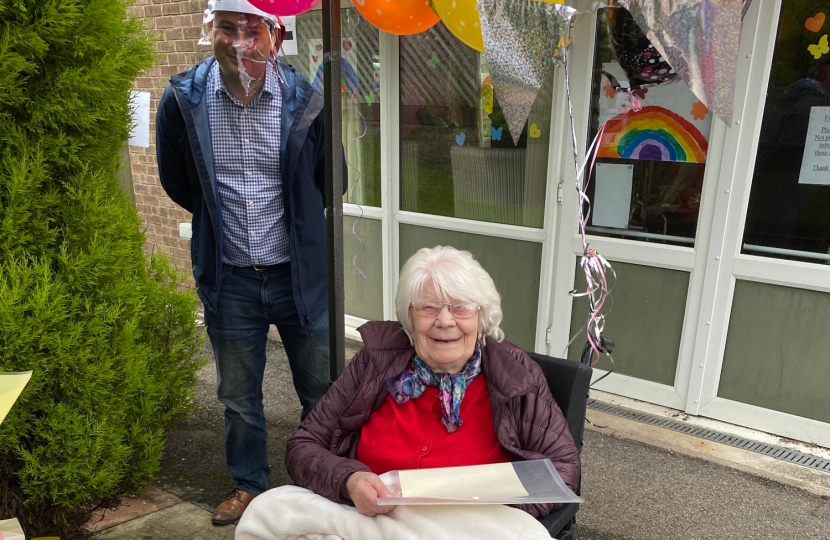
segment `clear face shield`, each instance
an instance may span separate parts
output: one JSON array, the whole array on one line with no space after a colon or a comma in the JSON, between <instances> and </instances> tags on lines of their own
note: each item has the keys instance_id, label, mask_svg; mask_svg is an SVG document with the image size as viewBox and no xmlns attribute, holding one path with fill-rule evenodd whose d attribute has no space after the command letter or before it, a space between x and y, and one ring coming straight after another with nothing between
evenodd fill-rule
<instances>
[{"instance_id":1,"label":"clear face shield","mask_svg":"<svg viewBox=\"0 0 830 540\"><path fill-rule=\"evenodd\" d=\"M247 96L258 90L264 79L269 59L275 56L276 38L273 22L256 15L225 12L215 16L205 27L210 29L210 39L217 57L222 53L229 60L235 57L238 76Z\"/></svg>"},{"instance_id":2,"label":"clear face shield","mask_svg":"<svg viewBox=\"0 0 830 540\"><path fill-rule=\"evenodd\" d=\"M199 39L196 44L204 46L211 45L211 38L213 15L210 9L206 9L204 12L203 21L201 29L201 34Z\"/></svg>"}]
</instances>

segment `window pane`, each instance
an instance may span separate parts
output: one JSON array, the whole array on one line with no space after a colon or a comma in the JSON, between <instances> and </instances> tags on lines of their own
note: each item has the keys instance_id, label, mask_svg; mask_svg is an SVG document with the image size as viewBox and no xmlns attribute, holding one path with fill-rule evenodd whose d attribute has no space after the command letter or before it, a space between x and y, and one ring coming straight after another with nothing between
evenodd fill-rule
<instances>
[{"instance_id":1,"label":"window pane","mask_svg":"<svg viewBox=\"0 0 830 540\"><path fill-rule=\"evenodd\" d=\"M401 107L401 209L409 211L541 228L543 223L550 121L553 68L538 95L516 146L514 144L497 99L493 95L492 84L483 55L463 44L440 22L428 32L400 38Z\"/></svg>"},{"instance_id":2,"label":"window pane","mask_svg":"<svg viewBox=\"0 0 830 540\"><path fill-rule=\"evenodd\" d=\"M614 365L603 355L595 367L607 370L613 368L614 372L673 386L677 367L690 273L686 272L617 262L613 262L618 281L614 287L610 311L606 308L608 315L603 335L615 341L616 347L613 355ZM586 341L584 330L589 314L587 297L574 297L570 331L571 338L581 332L568 349L568 359L579 360ZM575 282L575 290L584 291L587 287L583 270L577 260ZM645 328L648 328L648 339L643 339ZM551 351L554 356L560 355L561 351Z\"/></svg>"},{"instance_id":3,"label":"window pane","mask_svg":"<svg viewBox=\"0 0 830 540\"><path fill-rule=\"evenodd\" d=\"M355 10L350 8L341 10L343 46L341 50L342 58L341 98L343 143L347 151L349 191L344 197L345 202L381 207L380 160L380 141L379 30L360 18ZM322 33L322 11L316 10L298 16L296 25L298 54L285 56L283 60L301 71L318 90L323 90Z\"/></svg>"},{"instance_id":4,"label":"window pane","mask_svg":"<svg viewBox=\"0 0 830 540\"><path fill-rule=\"evenodd\" d=\"M743 253L824 263L830 260L830 214L827 210L830 205L830 55L827 50L827 35L830 31L830 22L808 28L810 19L827 7L827 0L784 0L782 6L755 165L744 236Z\"/></svg>"},{"instance_id":5,"label":"window pane","mask_svg":"<svg viewBox=\"0 0 830 540\"><path fill-rule=\"evenodd\" d=\"M830 394L827 390L827 382L830 378L830 364L827 353L830 343L826 323L830 315L830 294L781 286L738 280L736 282L718 393L719 397L750 404L824 422L830 422Z\"/></svg>"},{"instance_id":6,"label":"window pane","mask_svg":"<svg viewBox=\"0 0 830 540\"><path fill-rule=\"evenodd\" d=\"M382 253L382 225L380 220L343 216L344 285L345 295L345 313L369 320L383 320L383 276Z\"/></svg>"},{"instance_id":7,"label":"window pane","mask_svg":"<svg viewBox=\"0 0 830 540\"><path fill-rule=\"evenodd\" d=\"M604 9L599 11L592 91L592 105L588 146L593 140L601 125L605 126L594 170L589 180L587 193L592 203L588 232L596 235L631 238L645 241L692 246L695 238L712 115L682 81L634 90L634 98L614 90L606 73L613 76L624 87L629 87L628 76L614 57L610 26L629 35L636 31L636 27L623 26L622 10Z\"/></svg>"}]
</instances>

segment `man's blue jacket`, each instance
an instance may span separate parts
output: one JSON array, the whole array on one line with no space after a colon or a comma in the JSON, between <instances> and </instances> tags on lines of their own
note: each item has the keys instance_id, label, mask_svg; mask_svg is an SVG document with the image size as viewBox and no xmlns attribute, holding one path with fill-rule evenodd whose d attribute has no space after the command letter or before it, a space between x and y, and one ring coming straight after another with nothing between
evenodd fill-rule
<instances>
[{"instance_id":1,"label":"man's blue jacket","mask_svg":"<svg viewBox=\"0 0 830 540\"><path fill-rule=\"evenodd\" d=\"M215 173L206 99L203 99L208 75L215 59L211 56L206 61L172 77L161 98L156 119L156 148L159 174L162 186L173 201L192 213L191 260L198 293L207 310L216 311L222 274L223 230L221 206ZM280 64L282 99L280 167L289 237L289 249L294 300L303 325L320 316L327 308L327 250L325 216L325 189L323 97L312 89L305 77L291 66ZM344 192L347 184L345 163L343 168Z\"/></svg>"}]
</instances>

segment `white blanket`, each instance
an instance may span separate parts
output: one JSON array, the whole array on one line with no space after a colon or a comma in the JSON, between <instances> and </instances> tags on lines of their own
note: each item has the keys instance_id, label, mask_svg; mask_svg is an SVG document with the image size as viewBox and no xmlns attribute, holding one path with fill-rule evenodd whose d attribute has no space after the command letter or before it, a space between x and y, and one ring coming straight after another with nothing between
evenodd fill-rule
<instances>
[{"instance_id":1,"label":"white blanket","mask_svg":"<svg viewBox=\"0 0 830 540\"><path fill-rule=\"evenodd\" d=\"M551 538L544 526L528 514L520 510L501 505L460 505L400 506L391 512L371 518L359 514L355 508L335 503L308 490L294 486L284 486L269 491L255 498L246 510L236 529L235 540L413 540L431 539L466 540L542 540Z\"/></svg>"}]
</instances>

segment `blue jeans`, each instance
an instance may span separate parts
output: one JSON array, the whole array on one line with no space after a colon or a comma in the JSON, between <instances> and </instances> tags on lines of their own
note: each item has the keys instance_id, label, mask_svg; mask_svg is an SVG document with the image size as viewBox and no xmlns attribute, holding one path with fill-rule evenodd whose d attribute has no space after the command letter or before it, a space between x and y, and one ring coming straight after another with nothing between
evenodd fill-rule
<instances>
[{"instance_id":1,"label":"blue jeans","mask_svg":"<svg viewBox=\"0 0 830 540\"><path fill-rule=\"evenodd\" d=\"M218 398L225 406L225 446L227 467L241 490L256 495L268 490L270 469L267 462L266 427L262 399L262 387L266 357L265 350L270 323L276 325L288 357L294 385L302 407L301 421L328 389L329 371L328 313L302 326L293 298L290 263L266 270L224 266L216 313L205 313L205 321L216 361Z\"/></svg>"}]
</instances>

